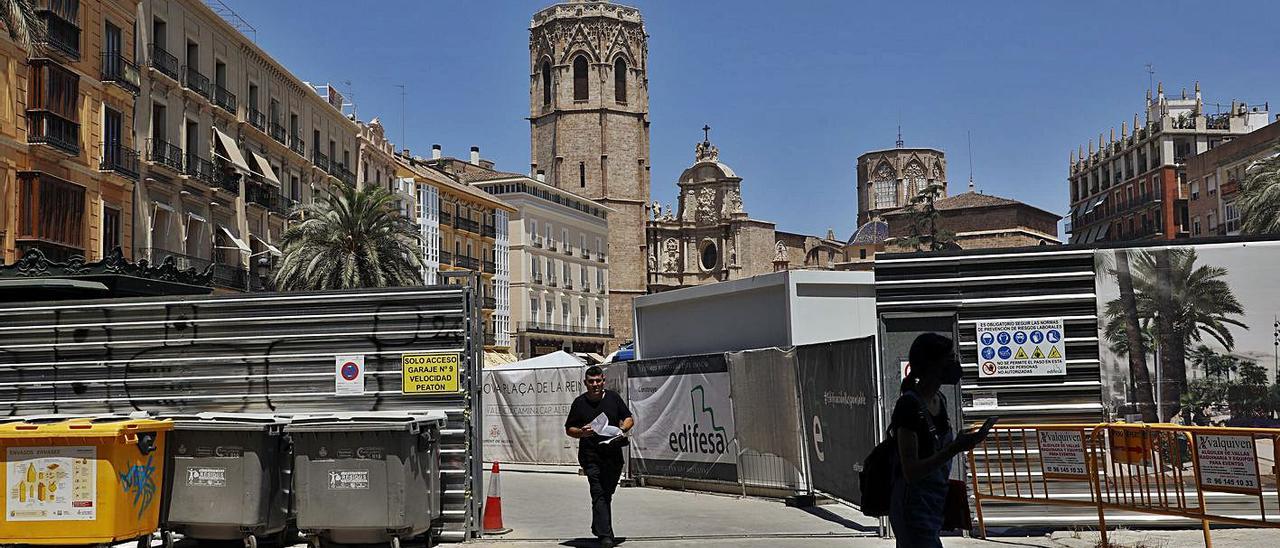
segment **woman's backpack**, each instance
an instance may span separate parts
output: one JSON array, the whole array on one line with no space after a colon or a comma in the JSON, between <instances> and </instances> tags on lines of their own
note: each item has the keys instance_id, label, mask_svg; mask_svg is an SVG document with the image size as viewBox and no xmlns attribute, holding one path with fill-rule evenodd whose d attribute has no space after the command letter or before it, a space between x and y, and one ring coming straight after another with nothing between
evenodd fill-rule
<instances>
[{"instance_id":1,"label":"woman's backpack","mask_svg":"<svg viewBox=\"0 0 1280 548\"><path fill-rule=\"evenodd\" d=\"M883 517L888 516L893 482L894 466L897 450L897 442L895 437L890 436L876 445L864 461L860 472L861 510L867 517Z\"/></svg>"}]
</instances>

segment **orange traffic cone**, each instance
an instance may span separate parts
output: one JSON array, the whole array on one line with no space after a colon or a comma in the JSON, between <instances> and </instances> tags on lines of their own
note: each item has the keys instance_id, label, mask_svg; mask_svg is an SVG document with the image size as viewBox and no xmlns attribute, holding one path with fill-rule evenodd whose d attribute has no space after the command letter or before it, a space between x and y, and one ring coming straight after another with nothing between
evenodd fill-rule
<instances>
[{"instance_id":1,"label":"orange traffic cone","mask_svg":"<svg viewBox=\"0 0 1280 548\"><path fill-rule=\"evenodd\" d=\"M509 533L513 530L503 527L499 470L499 465L496 460L492 466L490 482L483 511L483 534L498 535Z\"/></svg>"}]
</instances>

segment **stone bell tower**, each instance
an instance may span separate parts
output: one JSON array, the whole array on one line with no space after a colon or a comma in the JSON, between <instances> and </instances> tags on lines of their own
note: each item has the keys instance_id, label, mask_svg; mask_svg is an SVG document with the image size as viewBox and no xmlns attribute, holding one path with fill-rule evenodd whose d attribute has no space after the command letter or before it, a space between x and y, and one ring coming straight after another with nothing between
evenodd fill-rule
<instances>
[{"instance_id":1,"label":"stone bell tower","mask_svg":"<svg viewBox=\"0 0 1280 548\"><path fill-rule=\"evenodd\" d=\"M646 292L645 210L650 197L649 130L647 80L647 37L639 10L609 2L576 0L547 7L534 15L530 29L530 83L531 173L544 172L547 183L597 201L613 210L608 216L609 316L617 341L633 340L632 299Z\"/></svg>"}]
</instances>

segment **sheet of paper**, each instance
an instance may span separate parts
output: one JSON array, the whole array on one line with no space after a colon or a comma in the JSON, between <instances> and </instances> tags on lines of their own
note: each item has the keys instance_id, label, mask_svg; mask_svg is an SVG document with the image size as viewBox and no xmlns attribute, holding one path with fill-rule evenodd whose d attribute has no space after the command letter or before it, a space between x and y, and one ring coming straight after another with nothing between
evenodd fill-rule
<instances>
[{"instance_id":1,"label":"sheet of paper","mask_svg":"<svg viewBox=\"0 0 1280 548\"><path fill-rule=\"evenodd\" d=\"M605 425L605 426L597 431L598 434L607 437L614 437L622 435L622 430L618 427L609 425Z\"/></svg>"},{"instance_id":2,"label":"sheet of paper","mask_svg":"<svg viewBox=\"0 0 1280 548\"><path fill-rule=\"evenodd\" d=\"M588 424L592 430L599 434L601 434L604 428L608 427L608 417L603 413L601 413Z\"/></svg>"}]
</instances>

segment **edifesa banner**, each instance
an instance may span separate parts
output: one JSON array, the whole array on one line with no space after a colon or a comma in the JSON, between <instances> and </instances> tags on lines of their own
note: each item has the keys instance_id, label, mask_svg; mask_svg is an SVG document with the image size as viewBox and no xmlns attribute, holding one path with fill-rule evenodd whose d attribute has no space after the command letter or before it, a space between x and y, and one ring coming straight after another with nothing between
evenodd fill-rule
<instances>
[{"instance_id":1,"label":"edifesa banner","mask_svg":"<svg viewBox=\"0 0 1280 548\"><path fill-rule=\"evenodd\" d=\"M628 369L628 389L631 409L636 418L631 445L637 469L642 475L663 476L729 481L737 481L737 453L728 367L723 354L706 355L632 362Z\"/></svg>"}]
</instances>

